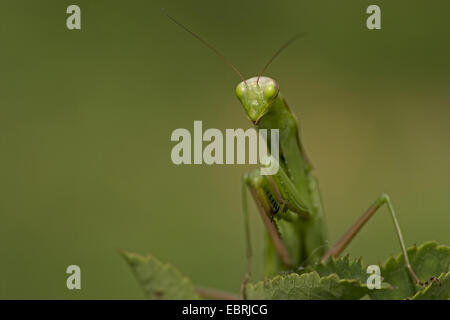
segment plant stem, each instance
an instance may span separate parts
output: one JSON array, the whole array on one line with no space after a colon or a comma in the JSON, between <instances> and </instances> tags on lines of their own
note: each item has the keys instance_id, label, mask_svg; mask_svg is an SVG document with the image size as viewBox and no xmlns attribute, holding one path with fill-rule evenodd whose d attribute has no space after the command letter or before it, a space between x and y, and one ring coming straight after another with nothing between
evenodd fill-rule
<instances>
[{"instance_id":1,"label":"plant stem","mask_svg":"<svg viewBox=\"0 0 450 320\"><path fill-rule=\"evenodd\" d=\"M215 289L202 287L196 287L196 292L202 297L207 299L220 300L241 300L240 296L236 294Z\"/></svg>"}]
</instances>

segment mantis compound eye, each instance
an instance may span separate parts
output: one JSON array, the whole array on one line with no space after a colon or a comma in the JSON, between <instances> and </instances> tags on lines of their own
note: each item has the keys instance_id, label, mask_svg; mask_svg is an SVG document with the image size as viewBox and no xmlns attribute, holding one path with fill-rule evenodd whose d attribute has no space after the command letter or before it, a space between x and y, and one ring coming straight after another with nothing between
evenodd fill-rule
<instances>
[{"instance_id":1,"label":"mantis compound eye","mask_svg":"<svg viewBox=\"0 0 450 320\"><path fill-rule=\"evenodd\" d=\"M278 91L278 90L275 84L272 82L267 85L264 90L264 97L267 99L272 99L277 95Z\"/></svg>"},{"instance_id":2,"label":"mantis compound eye","mask_svg":"<svg viewBox=\"0 0 450 320\"><path fill-rule=\"evenodd\" d=\"M239 99L243 99L242 98L246 89L246 87L244 83L243 82L239 84L236 88L236 94Z\"/></svg>"}]
</instances>

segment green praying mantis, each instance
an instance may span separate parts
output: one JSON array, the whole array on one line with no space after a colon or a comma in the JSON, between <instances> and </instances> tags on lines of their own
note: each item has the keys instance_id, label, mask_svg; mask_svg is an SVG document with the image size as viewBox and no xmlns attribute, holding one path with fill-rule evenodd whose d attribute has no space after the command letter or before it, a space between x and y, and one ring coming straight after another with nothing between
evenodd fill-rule
<instances>
[{"instance_id":1,"label":"green praying mantis","mask_svg":"<svg viewBox=\"0 0 450 320\"><path fill-rule=\"evenodd\" d=\"M282 271L293 270L338 256L347 246L365 224L382 206L386 205L392 219L408 272L417 285L426 286L433 281L439 281L434 277L423 283L415 273L409 261L403 237L390 197L383 192L334 246L329 249L327 238L323 208L317 181L313 174L313 169L301 142L298 121L288 106L280 91L279 84L273 79L262 75L271 62L289 45L301 35L296 35L284 44L271 58L256 77L245 79L241 72L210 44L172 17L166 14L176 24L196 38L222 59L235 71L242 81L236 87L236 94L247 116L256 129L279 129L279 171L273 175L261 175L258 169L244 175L242 179L242 207L245 225L247 260L246 272L242 285L242 291L245 296L245 286L250 278L252 251L247 203L248 189L256 204L267 231L267 240L265 254L265 275L270 276ZM270 147L270 137L266 143Z\"/></svg>"}]
</instances>

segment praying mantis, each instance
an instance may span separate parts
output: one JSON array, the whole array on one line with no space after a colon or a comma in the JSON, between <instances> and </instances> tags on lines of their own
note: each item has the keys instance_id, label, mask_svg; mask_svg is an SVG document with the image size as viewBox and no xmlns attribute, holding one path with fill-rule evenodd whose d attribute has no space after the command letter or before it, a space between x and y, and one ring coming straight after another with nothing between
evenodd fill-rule
<instances>
[{"instance_id":1,"label":"praying mantis","mask_svg":"<svg viewBox=\"0 0 450 320\"><path fill-rule=\"evenodd\" d=\"M278 82L271 78L262 75L273 60L288 46L303 34L296 35L281 46L257 75L248 79L216 49L198 35L166 13L173 22L196 38L228 64L242 80L236 87L235 92L248 118L257 129L279 129L279 171L272 175L261 175L259 170L255 170L242 176L242 208L244 219L246 240L247 266L241 289L245 296L245 286L250 279L252 251L247 203L247 192L252 195L267 231L264 274L269 277L282 271L295 270L301 267L319 262L324 262L331 257L338 257L366 223L382 206L386 205L393 222L407 269L413 281L421 287L438 280L435 276L425 282L421 281L412 268L407 253L405 243L392 202L386 193L382 193L362 215L332 247L328 249L328 243L323 208L317 180L313 174L313 168L302 144L298 121L288 106L280 90ZM271 144L269 137L267 141L268 149Z\"/></svg>"}]
</instances>

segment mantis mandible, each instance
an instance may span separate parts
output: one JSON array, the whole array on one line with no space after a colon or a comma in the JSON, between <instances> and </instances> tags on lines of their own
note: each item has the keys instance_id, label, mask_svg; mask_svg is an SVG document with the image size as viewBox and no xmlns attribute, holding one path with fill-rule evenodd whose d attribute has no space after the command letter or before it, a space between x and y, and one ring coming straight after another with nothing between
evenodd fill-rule
<instances>
[{"instance_id":1,"label":"mantis mandible","mask_svg":"<svg viewBox=\"0 0 450 320\"><path fill-rule=\"evenodd\" d=\"M390 197L383 192L334 246L329 249L325 227L324 214L317 180L312 173L312 167L301 142L298 121L288 106L280 91L279 84L273 79L262 75L271 62L290 44L301 35L296 35L282 46L255 77L245 79L241 72L220 53L206 41L172 17L167 15L172 21L195 37L227 63L238 75L242 81L237 86L235 92L248 118L257 129L279 129L279 171L271 176L261 175L258 169L244 175L242 179L242 208L244 216L247 251L247 268L241 289L245 295L245 284L250 280L252 248L251 247L249 221L247 207L247 191L249 190L258 208L267 232L267 240L265 256L265 275L270 276L281 271L292 270L321 261L325 262L329 257L338 257L365 224L382 206L386 205L391 216L404 258L406 267L411 277L417 285L424 286L438 279L434 277L428 281L422 282L414 271L409 261L403 236ZM270 146L269 137L266 145Z\"/></svg>"}]
</instances>

